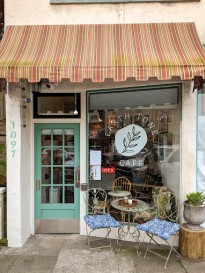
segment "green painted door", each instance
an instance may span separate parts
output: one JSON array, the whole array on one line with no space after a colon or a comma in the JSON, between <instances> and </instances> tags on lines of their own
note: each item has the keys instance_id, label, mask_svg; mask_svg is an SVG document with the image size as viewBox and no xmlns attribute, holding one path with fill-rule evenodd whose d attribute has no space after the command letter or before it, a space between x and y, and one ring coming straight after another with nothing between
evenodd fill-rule
<instances>
[{"instance_id":1,"label":"green painted door","mask_svg":"<svg viewBox=\"0 0 205 273\"><path fill-rule=\"evenodd\" d=\"M80 195L79 172L80 153L79 146L79 124L35 124L35 131L35 181L35 233L79 233L80 204L79 195Z\"/></svg>"}]
</instances>

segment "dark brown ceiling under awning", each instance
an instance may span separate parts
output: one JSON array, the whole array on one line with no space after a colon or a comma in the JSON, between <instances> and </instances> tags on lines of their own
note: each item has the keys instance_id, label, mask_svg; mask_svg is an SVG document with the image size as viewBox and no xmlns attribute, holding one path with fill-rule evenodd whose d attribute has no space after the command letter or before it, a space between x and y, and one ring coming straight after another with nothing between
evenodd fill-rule
<instances>
[{"instance_id":1,"label":"dark brown ceiling under awning","mask_svg":"<svg viewBox=\"0 0 205 273\"><path fill-rule=\"evenodd\" d=\"M200 42L195 28L194 23L148 23L146 24L123 24L57 25L8 26L5 33L0 46L0 78L4 79L8 82L17 82L21 79L26 79L30 82L38 82L42 79L47 79L51 82L59 82L63 79L68 79L72 82L81 82L85 79L90 79L94 82L103 82L107 77L119 82L127 80L127 78L134 78L138 81L144 81L152 77L162 80L168 80L176 76L183 80L189 80L194 78L194 76L201 76L205 79L205 52Z\"/></svg>"}]
</instances>

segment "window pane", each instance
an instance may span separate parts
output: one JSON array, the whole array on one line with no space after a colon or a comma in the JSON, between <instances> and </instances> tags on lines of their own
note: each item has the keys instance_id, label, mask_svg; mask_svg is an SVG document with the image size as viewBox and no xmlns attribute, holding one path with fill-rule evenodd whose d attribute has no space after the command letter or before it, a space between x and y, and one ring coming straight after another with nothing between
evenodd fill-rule
<instances>
[{"instance_id":1,"label":"window pane","mask_svg":"<svg viewBox=\"0 0 205 273\"><path fill-rule=\"evenodd\" d=\"M50 146L51 144L51 129L43 129L41 133L41 145L44 146Z\"/></svg>"},{"instance_id":2,"label":"window pane","mask_svg":"<svg viewBox=\"0 0 205 273\"><path fill-rule=\"evenodd\" d=\"M108 191L112 189L113 181L120 176L125 176L132 182L132 189L137 189L131 193L135 198L138 189L137 184L142 184L147 183L152 185L165 186L170 188L177 194L179 193L180 183L180 106L179 94L180 87L171 85L164 88L160 86L153 88L142 89L129 91L129 90L90 93L89 98L89 151L101 151L101 158L89 162L89 187L101 187ZM93 170L97 173L93 176ZM138 190L142 190L141 186Z\"/></svg>"},{"instance_id":3,"label":"window pane","mask_svg":"<svg viewBox=\"0 0 205 273\"><path fill-rule=\"evenodd\" d=\"M54 129L53 132L53 146L60 146L64 143L62 143L63 135L62 137L63 131L62 129Z\"/></svg>"},{"instance_id":4,"label":"window pane","mask_svg":"<svg viewBox=\"0 0 205 273\"><path fill-rule=\"evenodd\" d=\"M66 129L64 133L64 138L65 146L74 146L74 129Z\"/></svg>"},{"instance_id":5,"label":"window pane","mask_svg":"<svg viewBox=\"0 0 205 273\"><path fill-rule=\"evenodd\" d=\"M74 167L65 167L65 184L74 184Z\"/></svg>"},{"instance_id":6,"label":"window pane","mask_svg":"<svg viewBox=\"0 0 205 273\"><path fill-rule=\"evenodd\" d=\"M72 186L66 186L65 189L65 203L74 203L74 187Z\"/></svg>"},{"instance_id":7,"label":"window pane","mask_svg":"<svg viewBox=\"0 0 205 273\"><path fill-rule=\"evenodd\" d=\"M43 186L42 188L41 186L41 202L44 203L50 203L50 197L51 187L47 186Z\"/></svg>"},{"instance_id":8,"label":"window pane","mask_svg":"<svg viewBox=\"0 0 205 273\"><path fill-rule=\"evenodd\" d=\"M56 165L62 165L63 150L62 148L60 149L53 149L53 164Z\"/></svg>"},{"instance_id":9,"label":"window pane","mask_svg":"<svg viewBox=\"0 0 205 273\"><path fill-rule=\"evenodd\" d=\"M67 165L74 165L74 158L75 160L74 155L74 148L65 148L64 156L65 154L64 160L65 160L64 164Z\"/></svg>"},{"instance_id":10,"label":"window pane","mask_svg":"<svg viewBox=\"0 0 205 273\"><path fill-rule=\"evenodd\" d=\"M53 184L61 184L63 183L62 178L63 177L62 174L62 167L54 167L53 170Z\"/></svg>"},{"instance_id":11,"label":"window pane","mask_svg":"<svg viewBox=\"0 0 205 273\"><path fill-rule=\"evenodd\" d=\"M42 184L51 184L51 168L49 167L43 167L42 170L42 180L41 178Z\"/></svg>"},{"instance_id":12,"label":"window pane","mask_svg":"<svg viewBox=\"0 0 205 273\"><path fill-rule=\"evenodd\" d=\"M51 163L51 150L49 149L43 148L41 154L41 159L42 165L50 165Z\"/></svg>"},{"instance_id":13,"label":"window pane","mask_svg":"<svg viewBox=\"0 0 205 273\"><path fill-rule=\"evenodd\" d=\"M53 188L52 197L52 201L50 202L55 203L62 203L62 187L60 187L54 186Z\"/></svg>"}]
</instances>

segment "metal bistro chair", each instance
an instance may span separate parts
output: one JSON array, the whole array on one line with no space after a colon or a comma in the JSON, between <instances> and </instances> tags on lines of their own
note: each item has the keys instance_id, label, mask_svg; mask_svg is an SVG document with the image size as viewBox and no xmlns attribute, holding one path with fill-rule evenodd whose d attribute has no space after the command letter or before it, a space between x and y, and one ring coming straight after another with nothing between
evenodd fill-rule
<instances>
[{"instance_id":1,"label":"metal bistro chair","mask_svg":"<svg viewBox=\"0 0 205 273\"><path fill-rule=\"evenodd\" d=\"M125 177L121 176L117 178L116 178L113 183L112 185L112 189L114 192L115 188L116 187L120 187L121 190L130 192L131 190L131 183L129 179Z\"/></svg>"},{"instance_id":2,"label":"metal bistro chair","mask_svg":"<svg viewBox=\"0 0 205 273\"><path fill-rule=\"evenodd\" d=\"M121 226L110 214L106 213L105 212L106 207L107 203L107 194L105 190L100 188L92 188L88 190L87 190L84 196L84 198L87 208L87 213L84 217L86 224L87 236L87 240L88 248L91 249L108 247L112 248L110 237L109 235L111 231L111 228L118 228L118 230ZM102 241L102 239L100 240L91 240L91 234L95 231L100 229L104 229L106 230L106 234L104 238L104 239L108 239L105 244L98 246L92 246L90 245L91 241Z\"/></svg>"},{"instance_id":3,"label":"metal bistro chair","mask_svg":"<svg viewBox=\"0 0 205 273\"><path fill-rule=\"evenodd\" d=\"M123 176L119 176L121 177L116 178L113 183L112 186L112 190L115 191L115 188L118 187L121 189L119 190L126 191L130 192L130 196L131 194L131 187L132 185L129 179ZM125 214L122 210L120 213L121 213L121 218L124 223L125 220ZM119 212L114 212L117 213L119 214Z\"/></svg>"},{"instance_id":4,"label":"metal bistro chair","mask_svg":"<svg viewBox=\"0 0 205 273\"><path fill-rule=\"evenodd\" d=\"M148 252L152 253L165 259L166 261L164 267L165 269L171 254L173 250L180 256L180 255L174 247L174 243L178 233L180 226L177 222L181 205L179 198L170 190L169 192L161 192L154 197L156 206L157 206L156 211L156 217L153 219L142 224L137 225L136 229L140 230L145 231L150 238L149 243L153 242L158 245L159 245L155 237L159 237L168 245L170 249L167 256L162 255L156 250L150 249L148 244L144 257L146 257L147 253ZM172 235L175 236L171 244L169 241L169 239Z\"/></svg>"}]
</instances>

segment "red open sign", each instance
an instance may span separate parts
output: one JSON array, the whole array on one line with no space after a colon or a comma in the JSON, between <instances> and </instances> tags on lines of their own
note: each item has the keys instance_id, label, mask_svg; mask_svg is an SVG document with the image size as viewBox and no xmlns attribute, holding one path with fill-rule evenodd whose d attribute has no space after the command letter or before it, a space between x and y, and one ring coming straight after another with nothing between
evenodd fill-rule
<instances>
[{"instance_id":1,"label":"red open sign","mask_svg":"<svg viewBox=\"0 0 205 273\"><path fill-rule=\"evenodd\" d=\"M108 173L112 174L115 173L115 168L113 167L105 167L101 169L102 173Z\"/></svg>"}]
</instances>

